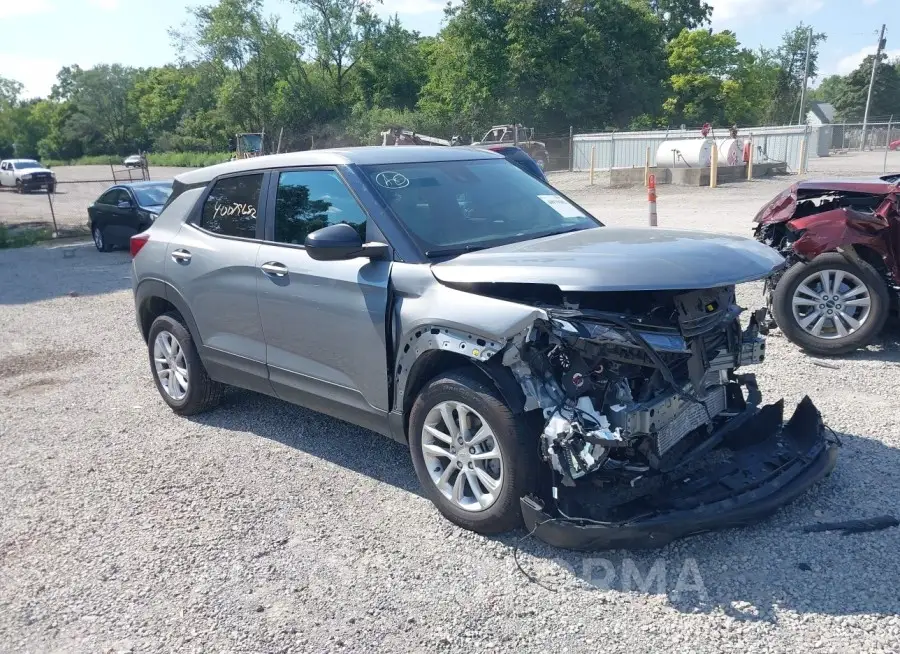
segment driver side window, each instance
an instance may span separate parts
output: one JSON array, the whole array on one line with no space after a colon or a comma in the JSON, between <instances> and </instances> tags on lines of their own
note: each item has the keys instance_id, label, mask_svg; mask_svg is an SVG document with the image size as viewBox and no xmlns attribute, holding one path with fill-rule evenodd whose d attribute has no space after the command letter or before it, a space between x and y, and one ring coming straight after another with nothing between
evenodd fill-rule
<instances>
[{"instance_id":1,"label":"driver side window","mask_svg":"<svg viewBox=\"0 0 900 654\"><path fill-rule=\"evenodd\" d=\"M98 202L98 203L108 205L115 206L117 203L119 189L111 189L102 195Z\"/></svg>"},{"instance_id":2,"label":"driver side window","mask_svg":"<svg viewBox=\"0 0 900 654\"><path fill-rule=\"evenodd\" d=\"M275 206L274 240L280 243L303 245L307 235L326 226L342 223L348 224L356 230L361 240L365 242L367 217L355 198L336 171L330 170L300 170L280 173Z\"/></svg>"}]
</instances>

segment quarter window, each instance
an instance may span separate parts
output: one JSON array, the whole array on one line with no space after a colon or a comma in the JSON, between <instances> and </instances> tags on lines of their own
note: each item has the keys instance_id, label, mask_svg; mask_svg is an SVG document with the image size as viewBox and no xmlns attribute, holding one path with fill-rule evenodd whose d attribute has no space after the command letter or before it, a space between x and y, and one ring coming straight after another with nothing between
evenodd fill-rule
<instances>
[{"instance_id":1,"label":"quarter window","mask_svg":"<svg viewBox=\"0 0 900 654\"><path fill-rule=\"evenodd\" d=\"M326 226L342 223L347 223L356 229L362 240L366 241L366 216L354 197L336 172L323 170L288 171L280 175L276 198L274 238L276 242L302 245L307 235Z\"/></svg>"},{"instance_id":2,"label":"quarter window","mask_svg":"<svg viewBox=\"0 0 900 654\"><path fill-rule=\"evenodd\" d=\"M204 205L201 218L201 227L213 233L229 236L248 238L255 238L260 194L263 176L262 174L249 175L225 178L217 181Z\"/></svg>"}]
</instances>

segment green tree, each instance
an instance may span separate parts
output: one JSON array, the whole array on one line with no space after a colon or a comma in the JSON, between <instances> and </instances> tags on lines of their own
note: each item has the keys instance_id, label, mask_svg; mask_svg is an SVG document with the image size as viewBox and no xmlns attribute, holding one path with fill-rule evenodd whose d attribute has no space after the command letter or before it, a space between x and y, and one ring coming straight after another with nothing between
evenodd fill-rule
<instances>
[{"instance_id":1,"label":"green tree","mask_svg":"<svg viewBox=\"0 0 900 654\"><path fill-rule=\"evenodd\" d=\"M815 78L818 74L818 46L827 39L826 34L813 32L811 36L808 73L805 81L804 72L806 68L806 47L808 34L811 28L802 23L783 35L781 44L774 52L769 53L779 65L780 71L768 113L768 122L778 124L793 123L801 116L806 114L808 107L799 107L800 98L804 82Z\"/></svg>"},{"instance_id":2,"label":"green tree","mask_svg":"<svg viewBox=\"0 0 900 654\"><path fill-rule=\"evenodd\" d=\"M337 105L343 105L348 84L348 75L356 63L363 45L366 17L371 6L370 0L291 0L301 13L301 19L297 26L301 44L310 49L315 61L329 81Z\"/></svg>"},{"instance_id":3,"label":"green tree","mask_svg":"<svg viewBox=\"0 0 900 654\"><path fill-rule=\"evenodd\" d=\"M430 41L419 36L417 32L406 30L395 15L385 21L367 10L360 15L359 23L363 30L361 44L354 72L354 84L358 99L367 110L378 107L412 111L416 106L420 90L427 80L428 73L427 48L424 44Z\"/></svg>"},{"instance_id":4,"label":"green tree","mask_svg":"<svg viewBox=\"0 0 900 654\"><path fill-rule=\"evenodd\" d=\"M753 55L741 49L734 33L726 31L716 33L703 29L684 30L668 44L668 62L671 73L669 80L671 93L664 103L664 109L672 124L698 125L706 122L722 125L726 123L726 94L732 95L732 106L736 107L738 103L736 97L741 90L740 73L748 67Z\"/></svg>"},{"instance_id":5,"label":"green tree","mask_svg":"<svg viewBox=\"0 0 900 654\"><path fill-rule=\"evenodd\" d=\"M874 59L874 55L868 55L857 68L843 79L837 88L833 103L839 116L845 120L862 120L865 112L865 107ZM869 115L870 119L900 114L900 75L896 66L888 63L886 56L882 53L876 73Z\"/></svg>"},{"instance_id":6,"label":"green tree","mask_svg":"<svg viewBox=\"0 0 900 654\"><path fill-rule=\"evenodd\" d=\"M13 112L23 88L22 84L17 81L0 76L0 158L12 157L15 153L15 142Z\"/></svg>"},{"instance_id":7,"label":"green tree","mask_svg":"<svg viewBox=\"0 0 900 654\"><path fill-rule=\"evenodd\" d=\"M810 92L810 96L811 100L830 103L834 105L837 100L844 92L844 77L839 75L832 75L823 79L819 86L814 89Z\"/></svg>"},{"instance_id":8,"label":"green tree","mask_svg":"<svg viewBox=\"0 0 900 654\"><path fill-rule=\"evenodd\" d=\"M624 127L638 113L658 114L664 67L661 23L647 8L636 3L611 0L605 2L560 0L469 0L447 9L447 24L428 51L431 73L422 93L419 107L431 116L443 120L458 133L470 134L494 122L523 122L537 126L542 133L566 131L569 124Z\"/></svg>"},{"instance_id":9,"label":"green tree","mask_svg":"<svg viewBox=\"0 0 900 654\"><path fill-rule=\"evenodd\" d=\"M694 29L709 23L713 9L708 3L701 0L643 0L664 26L663 33L666 40L670 41L676 38L683 29Z\"/></svg>"}]
</instances>

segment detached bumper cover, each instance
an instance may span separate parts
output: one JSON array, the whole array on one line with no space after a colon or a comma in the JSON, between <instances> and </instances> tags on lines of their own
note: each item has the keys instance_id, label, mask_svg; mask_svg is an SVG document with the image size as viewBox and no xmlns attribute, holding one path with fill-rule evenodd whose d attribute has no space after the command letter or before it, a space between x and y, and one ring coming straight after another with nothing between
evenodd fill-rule
<instances>
[{"instance_id":1,"label":"detached bumper cover","mask_svg":"<svg viewBox=\"0 0 900 654\"><path fill-rule=\"evenodd\" d=\"M701 473L675 470L667 475L664 483L636 504L631 502L635 517L622 519L622 506L614 508L615 521L606 521L601 514L591 511L579 512L579 517L591 514L589 519L567 519L534 497L520 498L525 527L537 537L554 546L573 550L646 549L661 547L676 539L719 529L750 525L770 515L802 494L833 471L837 460L837 446L826 441L820 415L809 398L804 398L789 421L783 425L783 402L753 410L734 418L712 435L707 443L716 443L714 448L705 448L705 455L718 455ZM576 502L585 508L584 499ZM567 515L576 516L568 509Z\"/></svg>"}]
</instances>

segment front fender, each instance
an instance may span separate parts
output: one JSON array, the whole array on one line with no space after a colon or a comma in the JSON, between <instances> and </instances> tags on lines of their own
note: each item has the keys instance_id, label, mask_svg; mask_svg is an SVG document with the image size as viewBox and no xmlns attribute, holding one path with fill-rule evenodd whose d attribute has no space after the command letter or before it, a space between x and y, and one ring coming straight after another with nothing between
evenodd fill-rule
<instances>
[{"instance_id":1,"label":"front fender","mask_svg":"<svg viewBox=\"0 0 900 654\"><path fill-rule=\"evenodd\" d=\"M804 259L810 260L821 254L844 247L859 245L869 247L883 257L888 256L888 247L885 237L888 226L877 214L873 216L844 207L796 219L789 222L788 226L792 231L799 232L800 236L794 241L792 246L795 253Z\"/></svg>"},{"instance_id":2,"label":"front fender","mask_svg":"<svg viewBox=\"0 0 900 654\"><path fill-rule=\"evenodd\" d=\"M484 366L507 345L510 339L528 329L539 319L547 320L546 312L531 306L479 295L447 287L436 281L428 266L395 263L392 269L392 284L396 300L393 330L395 356L392 370L395 393L393 407L403 407L409 375L417 359L427 352L439 350L464 356L480 366ZM490 370L495 363L482 369Z\"/></svg>"}]
</instances>

